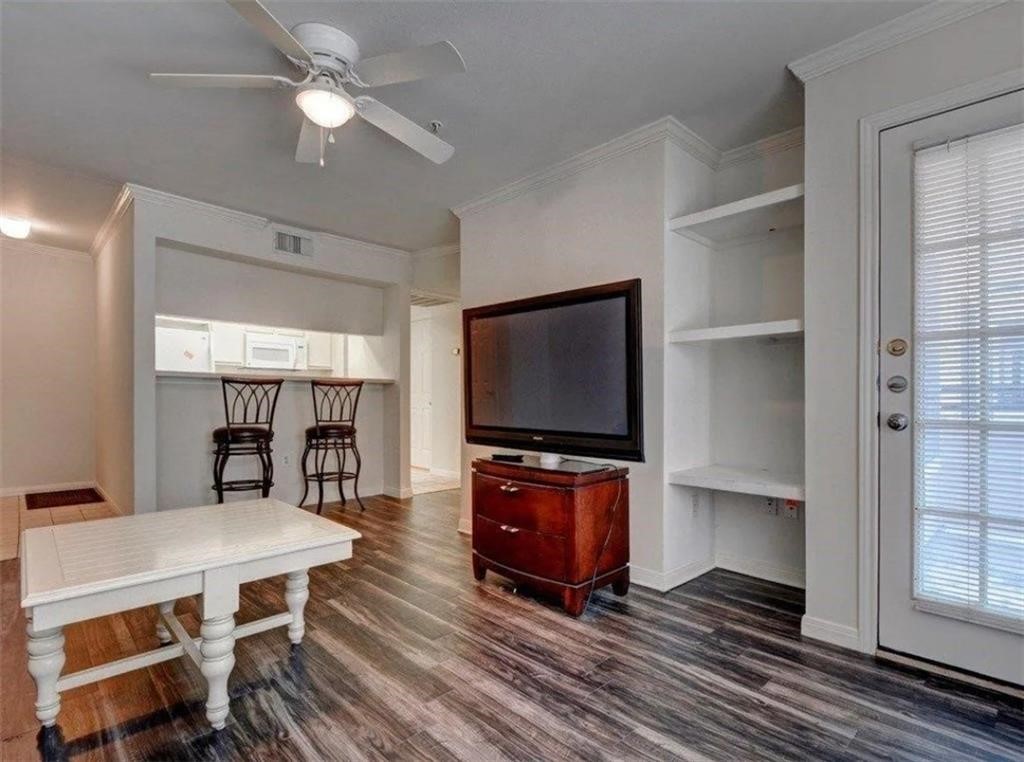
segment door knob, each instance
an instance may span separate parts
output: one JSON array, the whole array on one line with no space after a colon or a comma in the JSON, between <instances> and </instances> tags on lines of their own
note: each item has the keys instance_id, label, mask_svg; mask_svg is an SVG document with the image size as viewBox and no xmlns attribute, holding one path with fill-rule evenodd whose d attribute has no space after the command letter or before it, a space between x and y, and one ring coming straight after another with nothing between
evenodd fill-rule
<instances>
[{"instance_id":1,"label":"door knob","mask_svg":"<svg viewBox=\"0 0 1024 762\"><path fill-rule=\"evenodd\" d=\"M895 413L888 416L887 420L887 424L890 429L897 431L901 431L907 428L909 421L907 415L900 413Z\"/></svg>"}]
</instances>

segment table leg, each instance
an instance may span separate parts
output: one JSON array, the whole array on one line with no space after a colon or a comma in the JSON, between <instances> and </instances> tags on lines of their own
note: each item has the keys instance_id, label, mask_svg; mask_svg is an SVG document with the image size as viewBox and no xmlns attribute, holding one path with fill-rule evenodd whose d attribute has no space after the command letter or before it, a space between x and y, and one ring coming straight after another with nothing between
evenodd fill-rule
<instances>
[{"instance_id":1,"label":"table leg","mask_svg":"<svg viewBox=\"0 0 1024 762\"><path fill-rule=\"evenodd\" d=\"M27 630L28 671L34 680L37 690L37 696L35 704L36 716L44 727L54 726L60 709L60 697L57 688L57 683L65 661L64 646L65 640L60 627L44 630L36 630L29 619Z\"/></svg>"},{"instance_id":2,"label":"table leg","mask_svg":"<svg viewBox=\"0 0 1024 762\"><path fill-rule=\"evenodd\" d=\"M304 608L309 598L308 587L308 570L300 570L288 573L285 585L285 598L289 611L292 616L292 622L288 627L288 633L291 643L296 645L301 643L305 632L304 615Z\"/></svg>"},{"instance_id":3,"label":"table leg","mask_svg":"<svg viewBox=\"0 0 1024 762\"><path fill-rule=\"evenodd\" d=\"M233 651L235 639L233 634L235 625L233 614L203 619L200 630L201 639L200 650L203 659L199 669L208 682L208 693L206 705L206 716L214 729L219 730L225 727L229 709L228 679L235 662Z\"/></svg>"},{"instance_id":4,"label":"table leg","mask_svg":"<svg viewBox=\"0 0 1024 762\"><path fill-rule=\"evenodd\" d=\"M170 631L166 626L163 619L163 615L173 615L176 601L167 601L159 604L159 612L155 630L156 635L159 641L163 646L171 643L173 639Z\"/></svg>"}]
</instances>

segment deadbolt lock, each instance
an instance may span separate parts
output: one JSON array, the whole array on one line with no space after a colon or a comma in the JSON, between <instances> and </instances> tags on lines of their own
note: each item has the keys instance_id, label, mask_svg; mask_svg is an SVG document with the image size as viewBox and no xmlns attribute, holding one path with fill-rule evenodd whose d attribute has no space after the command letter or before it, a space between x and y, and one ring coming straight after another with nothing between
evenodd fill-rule
<instances>
[{"instance_id":1,"label":"deadbolt lock","mask_svg":"<svg viewBox=\"0 0 1024 762\"><path fill-rule=\"evenodd\" d=\"M893 356L901 356L906 353L908 346L907 342L904 339L898 338L897 339L893 339L888 342L886 347L889 354Z\"/></svg>"}]
</instances>

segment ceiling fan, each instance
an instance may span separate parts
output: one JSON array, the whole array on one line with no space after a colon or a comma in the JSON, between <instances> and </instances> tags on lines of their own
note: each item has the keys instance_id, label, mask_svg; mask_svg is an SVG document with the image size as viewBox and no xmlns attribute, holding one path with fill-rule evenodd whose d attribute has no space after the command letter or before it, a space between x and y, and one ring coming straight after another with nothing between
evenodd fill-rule
<instances>
[{"instance_id":1,"label":"ceiling fan","mask_svg":"<svg viewBox=\"0 0 1024 762\"><path fill-rule=\"evenodd\" d=\"M297 90L295 102L305 115L295 156L297 162L324 164L325 143L334 143L332 131L357 115L437 164L448 161L455 149L436 135L437 123L429 131L368 95L351 96L343 87L348 84L361 88L370 88L466 71L464 61L455 47L446 41L361 60L357 42L340 30L324 23L303 22L288 30L257 0L225 0L304 73L299 81L276 75L150 73L152 79L176 85L200 87L255 88L289 88Z\"/></svg>"}]
</instances>

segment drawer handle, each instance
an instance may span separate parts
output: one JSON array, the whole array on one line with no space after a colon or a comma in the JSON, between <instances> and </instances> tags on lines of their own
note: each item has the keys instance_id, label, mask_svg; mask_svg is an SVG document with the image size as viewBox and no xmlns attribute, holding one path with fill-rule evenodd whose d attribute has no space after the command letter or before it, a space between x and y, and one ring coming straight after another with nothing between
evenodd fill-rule
<instances>
[{"instance_id":1,"label":"drawer handle","mask_svg":"<svg viewBox=\"0 0 1024 762\"><path fill-rule=\"evenodd\" d=\"M510 533L518 533L521 529L505 524L499 526L501 530Z\"/></svg>"},{"instance_id":2,"label":"drawer handle","mask_svg":"<svg viewBox=\"0 0 1024 762\"><path fill-rule=\"evenodd\" d=\"M507 483L500 486L501 490L507 493L515 493L519 491L519 488L515 486L510 483Z\"/></svg>"}]
</instances>

